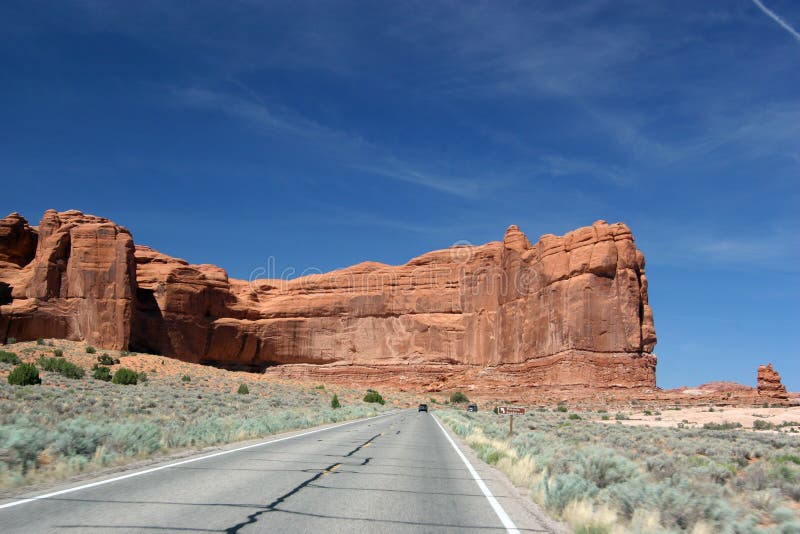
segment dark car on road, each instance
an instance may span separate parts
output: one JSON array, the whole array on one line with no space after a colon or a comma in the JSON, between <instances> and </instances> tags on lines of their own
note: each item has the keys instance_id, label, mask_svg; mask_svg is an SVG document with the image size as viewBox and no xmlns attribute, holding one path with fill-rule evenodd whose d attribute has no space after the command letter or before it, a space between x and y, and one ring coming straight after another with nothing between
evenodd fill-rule
<instances>
[{"instance_id":1,"label":"dark car on road","mask_svg":"<svg viewBox=\"0 0 800 534\"><path fill-rule=\"evenodd\" d=\"M478 408L476 404L473 403L468 405L467 410L469 412L477 412L478 410Z\"/></svg>"},{"instance_id":2,"label":"dark car on road","mask_svg":"<svg viewBox=\"0 0 800 534\"><path fill-rule=\"evenodd\" d=\"M427 404L422 403L424 404L419 404L418 412L428 412L428 408Z\"/></svg>"}]
</instances>

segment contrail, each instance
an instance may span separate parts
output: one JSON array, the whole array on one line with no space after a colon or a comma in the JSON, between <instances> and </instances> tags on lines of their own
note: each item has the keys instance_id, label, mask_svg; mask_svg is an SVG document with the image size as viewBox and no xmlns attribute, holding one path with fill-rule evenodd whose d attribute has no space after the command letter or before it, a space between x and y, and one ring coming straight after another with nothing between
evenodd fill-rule
<instances>
[{"instance_id":1,"label":"contrail","mask_svg":"<svg viewBox=\"0 0 800 534\"><path fill-rule=\"evenodd\" d=\"M751 0L759 9L776 22L793 36L796 40L800 41L800 32L799 32L786 22L778 15L774 12L768 8L759 0Z\"/></svg>"}]
</instances>

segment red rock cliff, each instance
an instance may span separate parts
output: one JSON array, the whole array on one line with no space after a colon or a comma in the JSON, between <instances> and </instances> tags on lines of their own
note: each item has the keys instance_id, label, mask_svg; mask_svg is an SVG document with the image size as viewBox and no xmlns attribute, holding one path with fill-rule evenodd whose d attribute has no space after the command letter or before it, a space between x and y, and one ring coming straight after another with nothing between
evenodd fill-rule
<instances>
[{"instance_id":1,"label":"red rock cliff","mask_svg":"<svg viewBox=\"0 0 800 534\"><path fill-rule=\"evenodd\" d=\"M396 366L446 365L498 369L535 386L655 387L655 335L642 256L625 224L596 223L561 236L545 235L534 246L518 228L511 226L501 242L429 252L399 267L367 262L342 270L290 280L256 280L252 282L229 279L223 269L210 265L192 265L140 245L134 248L129 232L110 221L72 211L59 214L49 210L36 230L15 213L0 222L0 299L5 285L10 296L0 302L0 336L28 339L39 337L67 337L110 348L129 346L191 361L256 366L303 363ZM31 257L31 242L39 244Z\"/></svg>"}]
</instances>

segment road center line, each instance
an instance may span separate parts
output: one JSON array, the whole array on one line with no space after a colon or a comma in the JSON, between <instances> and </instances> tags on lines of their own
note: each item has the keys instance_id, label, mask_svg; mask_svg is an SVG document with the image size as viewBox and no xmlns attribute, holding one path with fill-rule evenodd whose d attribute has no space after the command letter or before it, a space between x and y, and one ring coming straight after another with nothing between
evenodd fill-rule
<instances>
[{"instance_id":1,"label":"road center line","mask_svg":"<svg viewBox=\"0 0 800 534\"><path fill-rule=\"evenodd\" d=\"M434 420L442 431L447 439L468 469L470 473L485 496L498 517L509 534L521 534L512 520L502 507L478 473L445 429L436 416L432 414Z\"/></svg>"},{"instance_id":2,"label":"road center line","mask_svg":"<svg viewBox=\"0 0 800 534\"><path fill-rule=\"evenodd\" d=\"M66 494L103 485L122 480L136 477L173 467L179 466L250 449L297 438L354 424L388 416L395 414L389 413L362 419L354 420L328 427L309 431L285 437L257 443L233 449L225 450L199 457L192 458L143 470L104 480L45 494L10 502L0 505L0 509L10 508L35 501L42 500Z\"/></svg>"}]
</instances>

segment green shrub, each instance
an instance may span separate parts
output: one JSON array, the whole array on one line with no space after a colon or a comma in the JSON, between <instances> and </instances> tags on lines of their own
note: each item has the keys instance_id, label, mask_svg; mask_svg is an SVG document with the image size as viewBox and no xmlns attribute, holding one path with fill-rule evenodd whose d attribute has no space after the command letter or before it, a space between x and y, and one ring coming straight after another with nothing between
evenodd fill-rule
<instances>
[{"instance_id":1,"label":"green shrub","mask_svg":"<svg viewBox=\"0 0 800 534\"><path fill-rule=\"evenodd\" d=\"M631 480L640 476L640 471L635 463L609 449L600 447L592 447L578 454L577 462L574 468L575 472L601 489L611 485Z\"/></svg>"},{"instance_id":2,"label":"green shrub","mask_svg":"<svg viewBox=\"0 0 800 534\"><path fill-rule=\"evenodd\" d=\"M95 348L91 346L87 346L85 349L86 353L89 354L93 354L97 351L96 350Z\"/></svg>"},{"instance_id":3,"label":"green shrub","mask_svg":"<svg viewBox=\"0 0 800 534\"><path fill-rule=\"evenodd\" d=\"M113 377L112 381L114 384L129 385L133 385L137 384L138 378L138 374L134 371L130 369L124 367L117 370Z\"/></svg>"},{"instance_id":4,"label":"green shrub","mask_svg":"<svg viewBox=\"0 0 800 534\"><path fill-rule=\"evenodd\" d=\"M108 367L95 364L92 369L92 378L99 380L108 382L112 380L112 375L110 370Z\"/></svg>"},{"instance_id":5,"label":"green shrub","mask_svg":"<svg viewBox=\"0 0 800 534\"><path fill-rule=\"evenodd\" d=\"M85 372L83 368L66 360L63 358L49 358L42 356L38 361L39 364L44 371L54 372L67 378L76 379L84 378Z\"/></svg>"},{"instance_id":6,"label":"green shrub","mask_svg":"<svg viewBox=\"0 0 800 534\"><path fill-rule=\"evenodd\" d=\"M553 511L559 514L563 511L567 504L573 501L587 500L597 494L598 490L596 486L579 475L569 473L565 474L559 474L552 477L543 484L543 488L545 496L545 504L548 510Z\"/></svg>"},{"instance_id":7,"label":"green shrub","mask_svg":"<svg viewBox=\"0 0 800 534\"><path fill-rule=\"evenodd\" d=\"M8 337L5 344L8 345L14 344L16 343L16 339L12 337Z\"/></svg>"},{"instance_id":8,"label":"green shrub","mask_svg":"<svg viewBox=\"0 0 800 534\"><path fill-rule=\"evenodd\" d=\"M33 364L22 363L11 371L8 377L8 383L12 385L28 385L41 384L41 380L37 369Z\"/></svg>"},{"instance_id":9,"label":"green shrub","mask_svg":"<svg viewBox=\"0 0 800 534\"><path fill-rule=\"evenodd\" d=\"M114 364L114 359L106 353L104 353L97 357L97 360L100 364L109 366Z\"/></svg>"},{"instance_id":10,"label":"green shrub","mask_svg":"<svg viewBox=\"0 0 800 534\"><path fill-rule=\"evenodd\" d=\"M580 420L582 419L581 416L575 413L570 413L568 417L568 419L573 420Z\"/></svg>"},{"instance_id":11,"label":"green shrub","mask_svg":"<svg viewBox=\"0 0 800 534\"><path fill-rule=\"evenodd\" d=\"M148 378L146 373L144 372L139 372L138 374L137 372L137 377L138 383L146 383L148 382Z\"/></svg>"},{"instance_id":12,"label":"green shrub","mask_svg":"<svg viewBox=\"0 0 800 534\"><path fill-rule=\"evenodd\" d=\"M629 418L627 415L621 412L618 412L615 416L615 420L621 421L624 420L628 420Z\"/></svg>"},{"instance_id":13,"label":"green shrub","mask_svg":"<svg viewBox=\"0 0 800 534\"><path fill-rule=\"evenodd\" d=\"M14 353L0 350L0 363L7 363L17 365L21 362L17 355Z\"/></svg>"},{"instance_id":14,"label":"green shrub","mask_svg":"<svg viewBox=\"0 0 800 534\"><path fill-rule=\"evenodd\" d=\"M325 390L325 386L321 384L315 386L314 389L319 390Z\"/></svg>"},{"instance_id":15,"label":"green shrub","mask_svg":"<svg viewBox=\"0 0 800 534\"><path fill-rule=\"evenodd\" d=\"M363 399L364 402L371 403L378 403L384 406L385 401L381 395L375 390L369 389Z\"/></svg>"},{"instance_id":16,"label":"green shrub","mask_svg":"<svg viewBox=\"0 0 800 534\"><path fill-rule=\"evenodd\" d=\"M469 402L468 398L464 393L460 391L455 391L457 392L452 393L450 397L450 402L454 404L456 403L460 403Z\"/></svg>"},{"instance_id":17,"label":"green shrub","mask_svg":"<svg viewBox=\"0 0 800 534\"><path fill-rule=\"evenodd\" d=\"M601 417L602 420L606 421L610 419L609 415L607 414L603 414Z\"/></svg>"},{"instance_id":18,"label":"green shrub","mask_svg":"<svg viewBox=\"0 0 800 534\"><path fill-rule=\"evenodd\" d=\"M130 352L127 350L124 350L120 351L119 355L123 357L126 356L130 355Z\"/></svg>"},{"instance_id":19,"label":"green shrub","mask_svg":"<svg viewBox=\"0 0 800 534\"><path fill-rule=\"evenodd\" d=\"M242 385L241 383L237 391L237 394L240 394L244 395L249 394L249 389L247 385L243 383Z\"/></svg>"},{"instance_id":20,"label":"green shrub","mask_svg":"<svg viewBox=\"0 0 800 534\"><path fill-rule=\"evenodd\" d=\"M191 381L191 377L187 374L185 374L181 377L181 381L187 383Z\"/></svg>"},{"instance_id":21,"label":"green shrub","mask_svg":"<svg viewBox=\"0 0 800 534\"><path fill-rule=\"evenodd\" d=\"M761 419L757 419L753 424L753 430L771 430L775 428L774 424L768 421Z\"/></svg>"},{"instance_id":22,"label":"green shrub","mask_svg":"<svg viewBox=\"0 0 800 534\"><path fill-rule=\"evenodd\" d=\"M63 357L63 350L59 349L55 349L53 352L54 356L57 357Z\"/></svg>"},{"instance_id":23,"label":"green shrub","mask_svg":"<svg viewBox=\"0 0 800 534\"><path fill-rule=\"evenodd\" d=\"M37 338L36 343L37 345L44 346L45 344L45 342L43 338Z\"/></svg>"},{"instance_id":24,"label":"green shrub","mask_svg":"<svg viewBox=\"0 0 800 534\"><path fill-rule=\"evenodd\" d=\"M334 394L334 395L331 400L331 408L336 409L341 408L341 405L337 394Z\"/></svg>"},{"instance_id":25,"label":"green shrub","mask_svg":"<svg viewBox=\"0 0 800 534\"><path fill-rule=\"evenodd\" d=\"M568 409L566 405L558 405L556 409L558 412L565 413L569 410Z\"/></svg>"}]
</instances>

